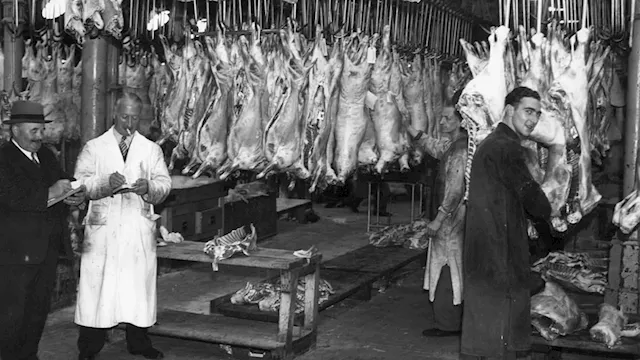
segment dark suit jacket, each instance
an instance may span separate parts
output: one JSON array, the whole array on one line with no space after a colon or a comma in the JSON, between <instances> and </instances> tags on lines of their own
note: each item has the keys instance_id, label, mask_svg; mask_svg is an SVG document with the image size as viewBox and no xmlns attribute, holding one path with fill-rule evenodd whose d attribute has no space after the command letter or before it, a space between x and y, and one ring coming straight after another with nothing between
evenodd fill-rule
<instances>
[{"instance_id":1,"label":"dark suit jacket","mask_svg":"<svg viewBox=\"0 0 640 360\"><path fill-rule=\"evenodd\" d=\"M66 228L65 218L68 211L68 207L61 202L47 209L48 188L60 179L71 179L61 169L60 165L55 156L49 149L43 147L37 152L40 163L40 168L24 155L11 141L0 147L0 233L0 264L37 264L43 262L50 245L69 254L71 248L69 243L63 235Z\"/></svg>"}]
</instances>

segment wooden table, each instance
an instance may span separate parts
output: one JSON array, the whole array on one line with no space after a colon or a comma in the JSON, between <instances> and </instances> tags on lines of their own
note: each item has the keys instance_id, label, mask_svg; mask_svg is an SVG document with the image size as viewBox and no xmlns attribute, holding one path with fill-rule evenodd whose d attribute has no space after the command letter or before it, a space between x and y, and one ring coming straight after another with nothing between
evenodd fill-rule
<instances>
[{"instance_id":1,"label":"wooden table","mask_svg":"<svg viewBox=\"0 0 640 360\"><path fill-rule=\"evenodd\" d=\"M309 259L300 258L293 255L293 251L267 248L260 248L247 257L243 254L236 254L232 258L220 261L220 265L275 269L280 270L280 278L282 286L277 332L274 324L230 318L216 315L205 315L176 311L158 311L158 324L150 329L150 333L159 335L224 344L269 351L273 359L290 359L296 354L304 351L315 344L317 337L317 322L321 255L318 254ZM204 246L202 242L186 241L182 243L158 248L156 253L158 258L210 263L214 259L203 252ZM304 323L299 327L294 326L297 285L300 276L304 276L305 286Z\"/></svg>"}]
</instances>

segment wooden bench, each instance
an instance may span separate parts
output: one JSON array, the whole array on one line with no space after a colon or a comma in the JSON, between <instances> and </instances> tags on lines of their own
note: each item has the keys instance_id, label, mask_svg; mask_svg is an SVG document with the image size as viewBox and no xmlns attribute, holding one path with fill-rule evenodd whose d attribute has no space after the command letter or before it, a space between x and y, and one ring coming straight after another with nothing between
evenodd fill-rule
<instances>
[{"instance_id":1,"label":"wooden bench","mask_svg":"<svg viewBox=\"0 0 640 360\"><path fill-rule=\"evenodd\" d=\"M273 359L289 359L315 345L317 337L318 304L321 254L316 255L309 259L300 258L293 255L293 251L267 248L260 248L249 256L237 254L231 258L218 262L224 266L237 266L280 270L280 279L282 286L278 323L277 327L273 324L226 317L218 315L204 315L185 312L164 310L158 312L158 324L150 329L151 334L237 346L268 351ZM158 258L210 263L214 260L203 252L204 244L200 242L186 241L180 244L176 244L156 249ZM294 327L297 285L299 276L304 276L305 286L304 321L301 327Z\"/></svg>"}]
</instances>

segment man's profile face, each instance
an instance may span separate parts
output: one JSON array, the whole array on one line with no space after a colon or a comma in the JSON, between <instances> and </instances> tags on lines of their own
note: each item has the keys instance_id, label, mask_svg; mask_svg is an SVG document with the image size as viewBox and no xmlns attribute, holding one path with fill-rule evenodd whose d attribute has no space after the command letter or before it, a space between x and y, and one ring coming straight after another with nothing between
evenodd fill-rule
<instances>
[{"instance_id":1,"label":"man's profile face","mask_svg":"<svg viewBox=\"0 0 640 360\"><path fill-rule=\"evenodd\" d=\"M128 135L128 131L132 134L137 130L140 118L142 107L136 104L135 102L127 100L121 100L116 107L115 117L114 124L116 130L122 135Z\"/></svg>"},{"instance_id":2,"label":"man's profile face","mask_svg":"<svg viewBox=\"0 0 640 360\"><path fill-rule=\"evenodd\" d=\"M448 106L443 108L442 112L442 116L439 123L441 133L450 133L459 128L461 124L461 119L457 116L453 107Z\"/></svg>"},{"instance_id":3,"label":"man's profile face","mask_svg":"<svg viewBox=\"0 0 640 360\"><path fill-rule=\"evenodd\" d=\"M534 98L526 97L521 99L514 109L513 119L512 123L513 123L514 130L520 137L524 138L529 137L539 120L541 112L541 106L540 101Z\"/></svg>"},{"instance_id":4,"label":"man's profile face","mask_svg":"<svg viewBox=\"0 0 640 360\"><path fill-rule=\"evenodd\" d=\"M37 152L41 148L45 126L43 123L20 123L12 126L11 131L14 139L22 149L32 152Z\"/></svg>"}]
</instances>

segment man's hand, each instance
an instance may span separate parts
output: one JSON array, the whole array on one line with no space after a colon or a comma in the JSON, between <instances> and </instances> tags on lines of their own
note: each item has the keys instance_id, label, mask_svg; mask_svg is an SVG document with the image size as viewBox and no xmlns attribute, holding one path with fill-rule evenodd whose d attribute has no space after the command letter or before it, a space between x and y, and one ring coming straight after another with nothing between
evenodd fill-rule
<instances>
[{"instance_id":1,"label":"man's hand","mask_svg":"<svg viewBox=\"0 0 640 360\"><path fill-rule=\"evenodd\" d=\"M71 183L68 179L60 179L62 180L58 180L55 184L50 187L48 193L48 197L49 199L57 197L62 195L71 190L72 190Z\"/></svg>"},{"instance_id":2,"label":"man's hand","mask_svg":"<svg viewBox=\"0 0 640 360\"><path fill-rule=\"evenodd\" d=\"M121 174L117 172L110 174L109 180L109 184L112 190L113 190L125 184L126 182L126 178Z\"/></svg>"},{"instance_id":3,"label":"man's hand","mask_svg":"<svg viewBox=\"0 0 640 360\"><path fill-rule=\"evenodd\" d=\"M138 179L133 185L132 189L134 193L141 196L147 193L148 191L148 181L145 179L140 178L142 179Z\"/></svg>"},{"instance_id":4,"label":"man's hand","mask_svg":"<svg viewBox=\"0 0 640 360\"><path fill-rule=\"evenodd\" d=\"M74 194L63 200L64 203L70 206L78 206L84 202L86 193L85 191L85 187L83 184L80 191Z\"/></svg>"},{"instance_id":5,"label":"man's hand","mask_svg":"<svg viewBox=\"0 0 640 360\"><path fill-rule=\"evenodd\" d=\"M430 222L427 226L427 235L430 237L436 236L436 235L440 228L442 224L441 221L436 218L436 219Z\"/></svg>"}]
</instances>

